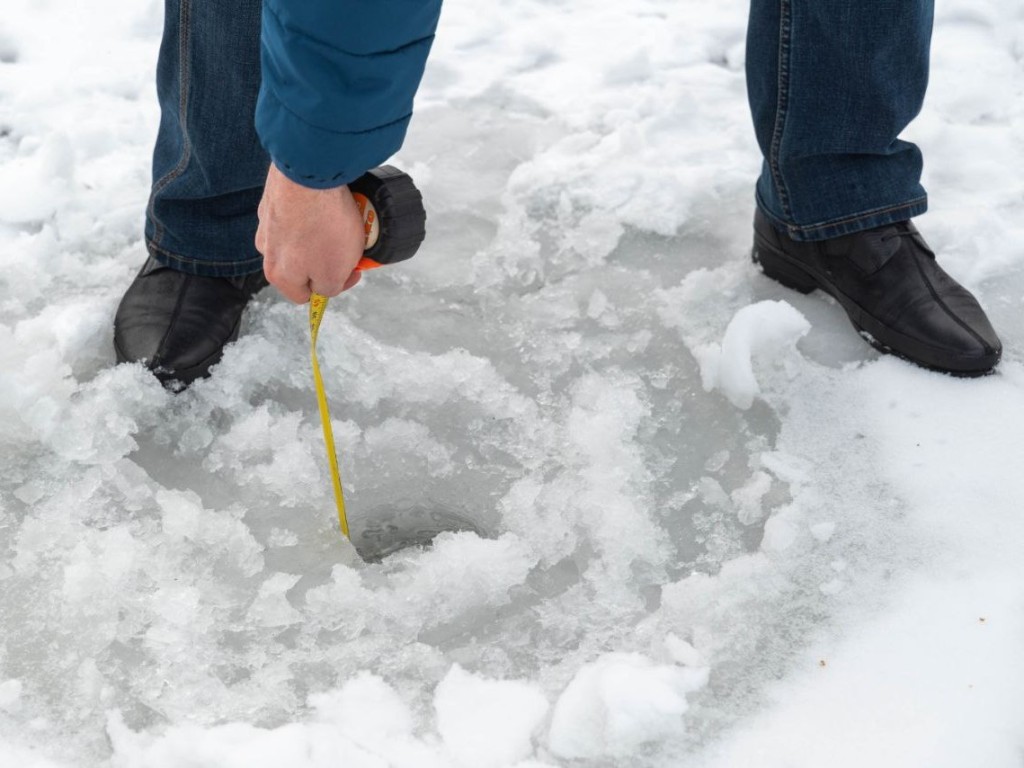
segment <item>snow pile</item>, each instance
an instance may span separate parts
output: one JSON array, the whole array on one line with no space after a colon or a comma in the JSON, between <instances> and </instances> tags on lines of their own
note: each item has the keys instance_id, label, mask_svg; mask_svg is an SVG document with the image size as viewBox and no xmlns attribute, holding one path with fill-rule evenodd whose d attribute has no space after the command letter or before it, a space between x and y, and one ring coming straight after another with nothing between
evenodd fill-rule
<instances>
[{"instance_id":1,"label":"snow pile","mask_svg":"<svg viewBox=\"0 0 1024 768\"><path fill-rule=\"evenodd\" d=\"M651 660L637 654L609 654L582 668L560 697L553 713L550 741L553 754L569 759L619 757L634 755L645 744L676 736L683 730L682 716L688 709L686 694L703 687L707 681L707 670L655 665Z\"/></svg>"},{"instance_id":2,"label":"snow pile","mask_svg":"<svg viewBox=\"0 0 1024 768\"><path fill-rule=\"evenodd\" d=\"M108 726L114 748L113 765L167 767L186 765L251 766L289 765L304 768L332 763L371 768L384 765L411 766L415 765L493 768L525 768L538 763L524 762L532 754L549 710L549 702L538 686L520 681L490 680L467 672L455 665L437 687L434 702L440 743L415 737L413 713L393 689L378 677L362 674L339 690L311 697L312 719L270 730L240 725L171 728L157 739L135 734L115 715ZM627 757L643 746L680 732L687 707L686 695L706 685L708 670L656 664L640 654L609 654L582 668L561 695L553 711L547 740L554 755L565 758Z\"/></svg>"},{"instance_id":3,"label":"snow pile","mask_svg":"<svg viewBox=\"0 0 1024 768\"><path fill-rule=\"evenodd\" d=\"M309 722L290 724L270 731L239 723L206 729L187 726L169 729L163 736L154 739L135 734L116 716L110 721L109 730L114 749L113 766L150 766L154 768L179 768L186 765L260 768L285 765L301 768L318 766L343 765L355 768L378 768L382 766L444 766L436 751L413 737L413 719L408 707L386 683L374 676L363 675L336 692L312 697L313 716Z\"/></svg>"},{"instance_id":4,"label":"snow pile","mask_svg":"<svg viewBox=\"0 0 1024 768\"><path fill-rule=\"evenodd\" d=\"M71 143L67 136L59 134L47 139L37 147L21 147L22 153L8 164L0 167L0 208L3 212L3 221L13 224L29 224L50 219L69 201L68 189L73 165L73 155Z\"/></svg>"},{"instance_id":5,"label":"snow pile","mask_svg":"<svg viewBox=\"0 0 1024 768\"><path fill-rule=\"evenodd\" d=\"M408 145L395 162L413 173L429 205L430 235L417 259L374 276L330 308L319 341L354 531L378 532L392 521L459 517L474 527L366 564L339 535L311 385L305 315L268 290L255 299L214 377L172 397L138 366L113 366L111 315L143 257L140 233L156 119L152 82L163 3L101 0L80 8L6 0L0 41L0 764L45 768L147 768L287 766L556 768L578 764L618 766L1017 766L1022 742L1020 529L1024 264L1018 170L1024 160L1024 11L1008 0L952 0L938 11L932 98L910 135L924 145L933 212L920 223L945 266L980 296L1007 346L999 375L970 383L921 371L868 349L833 301L788 292L749 263L752 182L760 167L743 94L744 1L681 0L480 2L447 7Z\"/></svg>"},{"instance_id":6,"label":"snow pile","mask_svg":"<svg viewBox=\"0 0 1024 768\"><path fill-rule=\"evenodd\" d=\"M763 361L777 356L810 330L810 323L788 303L767 301L747 306L740 310L729 324L721 345L713 344L694 350L701 367L701 374L705 390L719 389L738 408L749 409L760 390L754 371L754 358Z\"/></svg>"},{"instance_id":7,"label":"snow pile","mask_svg":"<svg viewBox=\"0 0 1024 768\"><path fill-rule=\"evenodd\" d=\"M513 765L533 754L532 736L538 731L549 708L548 700L538 687L524 682L488 680L469 674L456 665L438 686L435 697L439 733L456 763L467 767L492 768Z\"/></svg>"}]
</instances>

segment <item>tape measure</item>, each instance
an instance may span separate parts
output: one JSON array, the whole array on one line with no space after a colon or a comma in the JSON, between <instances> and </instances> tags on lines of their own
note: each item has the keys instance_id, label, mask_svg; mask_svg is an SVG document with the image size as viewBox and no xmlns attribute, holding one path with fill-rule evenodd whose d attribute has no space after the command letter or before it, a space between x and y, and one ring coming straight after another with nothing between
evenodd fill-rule
<instances>
[{"instance_id":1,"label":"tape measure","mask_svg":"<svg viewBox=\"0 0 1024 768\"><path fill-rule=\"evenodd\" d=\"M363 216L366 238L365 252L356 269L369 270L407 260L415 254L425 237L426 215L421 195L409 175L391 166L381 166L371 170L348 186ZM346 538L350 538L344 495L328 404L321 374L316 348L319 329L328 304L328 297L313 293L309 305L309 316L313 375L328 461L341 530Z\"/></svg>"}]
</instances>

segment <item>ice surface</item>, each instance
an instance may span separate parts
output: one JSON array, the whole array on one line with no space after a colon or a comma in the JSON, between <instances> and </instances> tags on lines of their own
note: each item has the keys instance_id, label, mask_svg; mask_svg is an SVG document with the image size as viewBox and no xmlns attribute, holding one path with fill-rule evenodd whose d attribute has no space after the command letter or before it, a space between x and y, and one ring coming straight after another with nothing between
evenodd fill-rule
<instances>
[{"instance_id":1,"label":"ice surface","mask_svg":"<svg viewBox=\"0 0 1024 768\"><path fill-rule=\"evenodd\" d=\"M0 764L30 768L345 767L775 766L1018 766L1022 742L1021 434L1024 430L1024 211L1019 170L1024 164L1024 10L1010 0L949 0L938 8L931 97L909 135L924 146L932 212L920 224L945 266L979 295L1004 339L1007 356L997 376L968 383L921 371L868 349L833 302L784 290L749 264L752 181L759 170L742 81L745 2L658 0L448 4L401 165L415 176L429 206L430 236L416 260L374 276L330 308L320 342L354 531L418 517L468 520L467 530L365 564L339 535L310 381L305 315L268 290L253 303L214 378L173 397L139 366L113 366L111 315L143 257L140 232L157 118L152 83L163 3L104 0L77 6L5 0L0 39Z\"/></svg>"}]
</instances>

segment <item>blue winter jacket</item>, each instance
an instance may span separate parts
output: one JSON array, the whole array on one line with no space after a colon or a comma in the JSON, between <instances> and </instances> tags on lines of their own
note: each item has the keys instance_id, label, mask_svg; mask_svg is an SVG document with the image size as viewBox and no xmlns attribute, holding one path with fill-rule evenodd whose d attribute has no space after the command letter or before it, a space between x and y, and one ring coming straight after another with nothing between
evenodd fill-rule
<instances>
[{"instance_id":1,"label":"blue winter jacket","mask_svg":"<svg viewBox=\"0 0 1024 768\"><path fill-rule=\"evenodd\" d=\"M279 169L294 181L310 187L325 188L343 185L382 162L401 147L411 116L413 99L420 82L440 14L441 0L263 0L262 41L262 83L256 113L256 127L262 142Z\"/></svg>"}]
</instances>

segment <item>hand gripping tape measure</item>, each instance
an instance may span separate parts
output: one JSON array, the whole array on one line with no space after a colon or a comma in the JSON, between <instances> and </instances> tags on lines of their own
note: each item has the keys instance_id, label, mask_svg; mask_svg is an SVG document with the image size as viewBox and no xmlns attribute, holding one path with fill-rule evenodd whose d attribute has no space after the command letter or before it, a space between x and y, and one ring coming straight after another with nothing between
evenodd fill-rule
<instances>
[{"instance_id":1,"label":"hand gripping tape measure","mask_svg":"<svg viewBox=\"0 0 1024 768\"><path fill-rule=\"evenodd\" d=\"M410 258L415 254L424 239L426 216L421 195L409 175L391 166L383 166L370 170L348 186L363 216L366 235L366 244L363 257L355 269L364 271L400 262ZM313 293L309 305L312 366L316 393L333 487L341 529L346 538L350 538L344 495L333 434L329 409L317 355L316 344L319 330L328 302L328 297Z\"/></svg>"}]
</instances>

